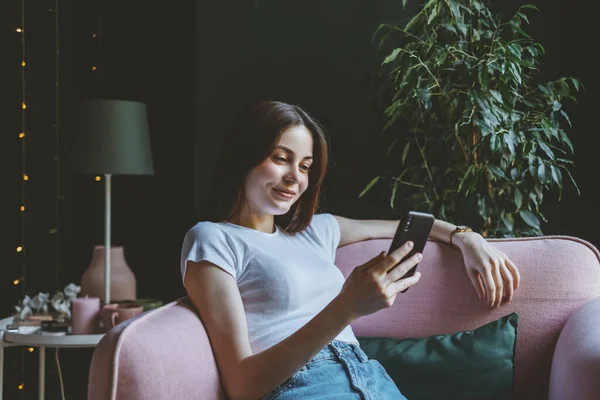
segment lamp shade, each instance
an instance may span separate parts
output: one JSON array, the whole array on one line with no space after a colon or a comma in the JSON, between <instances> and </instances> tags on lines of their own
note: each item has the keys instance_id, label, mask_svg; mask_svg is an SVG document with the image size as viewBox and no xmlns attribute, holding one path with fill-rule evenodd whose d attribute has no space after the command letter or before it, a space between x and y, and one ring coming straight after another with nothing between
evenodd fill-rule
<instances>
[{"instance_id":1,"label":"lamp shade","mask_svg":"<svg viewBox=\"0 0 600 400\"><path fill-rule=\"evenodd\" d=\"M79 125L74 138L74 145L71 153L72 157L72 167L76 172L94 174L154 175L146 109L145 103L119 100L95 99L85 101L82 105L79 117Z\"/></svg>"}]
</instances>

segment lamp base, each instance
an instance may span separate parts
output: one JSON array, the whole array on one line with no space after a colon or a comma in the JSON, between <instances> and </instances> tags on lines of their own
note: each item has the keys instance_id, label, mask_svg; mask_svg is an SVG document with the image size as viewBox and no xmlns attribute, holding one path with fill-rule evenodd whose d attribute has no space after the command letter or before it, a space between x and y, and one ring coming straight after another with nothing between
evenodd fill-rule
<instances>
[{"instance_id":1,"label":"lamp base","mask_svg":"<svg viewBox=\"0 0 600 400\"><path fill-rule=\"evenodd\" d=\"M111 268L110 271L110 301L136 300L136 280L134 275L126 261L124 255L123 247L119 246L111 246L110 253ZM103 303L105 299L105 267L104 263L105 257L105 246L97 245L94 248L91 262L81 278L81 296L98 297Z\"/></svg>"}]
</instances>

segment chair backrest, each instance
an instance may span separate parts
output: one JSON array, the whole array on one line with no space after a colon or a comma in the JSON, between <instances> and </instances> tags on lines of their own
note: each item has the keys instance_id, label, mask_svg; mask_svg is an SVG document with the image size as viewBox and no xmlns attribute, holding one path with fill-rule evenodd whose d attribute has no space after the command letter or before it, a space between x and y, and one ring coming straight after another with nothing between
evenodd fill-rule
<instances>
[{"instance_id":1,"label":"chair backrest","mask_svg":"<svg viewBox=\"0 0 600 400\"><path fill-rule=\"evenodd\" d=\"M515 362L515 393L517 399L547 399L551 361L555 345L561 330L570 314L587 301L600 295L600 255L597 249L585 241L568 237L548 237L490 240L492 244L505 253L519 268L522 279L521 287L516 291L512 302L492 310L479 300L465 271L461 252L437 241L429 241L423 253L424 257L418 268L422 275L420 282L405 293L398 295L392 307L356 321L353 328L357 336L420 337L472 329L497 319L512 312L520 314ZM355 266L362 264L380 252L388 250L391 240L371 240L338 248L336 263L346 277Z\"/></svg>"},{"instance_id":2,"label":"chair backrest","mask_svg":"<svg viewBox=\"0 0 600 400\"><path fill-rule=\"evenodd\" d=\"M206 331L200 319L188 300L184 298L138 316L118 325L103 337L93 355L89 376L88 391L88 400L129 400L172 399L185 400L199 399L216 400L225 398L221 387L217 369Z\"/></svg>"}]
</instances>

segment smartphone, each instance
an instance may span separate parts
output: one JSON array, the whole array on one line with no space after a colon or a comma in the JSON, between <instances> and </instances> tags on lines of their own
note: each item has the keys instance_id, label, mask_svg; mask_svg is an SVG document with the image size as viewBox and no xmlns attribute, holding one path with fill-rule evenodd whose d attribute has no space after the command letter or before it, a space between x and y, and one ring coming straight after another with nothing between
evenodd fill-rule
<instances>
[{"instance_id":1,"label":"smartphone","mask_svg":"<svg viewBox=\"0 0 600 400\"><path fill-rule=\"evenodd\" d=\"M408 241L412 241L415 245L410 252L400 261L402 262L411 257L416 253L422 253L426 244L434 222L436 218L431 214L413 211L409 211L404 218L399 224L387 254L389 254L401 246ZM405 278L412 276L416 272L417 264L402 277ZM402 293L406 292L407 288Z\"/></svg>"}]
</instances>

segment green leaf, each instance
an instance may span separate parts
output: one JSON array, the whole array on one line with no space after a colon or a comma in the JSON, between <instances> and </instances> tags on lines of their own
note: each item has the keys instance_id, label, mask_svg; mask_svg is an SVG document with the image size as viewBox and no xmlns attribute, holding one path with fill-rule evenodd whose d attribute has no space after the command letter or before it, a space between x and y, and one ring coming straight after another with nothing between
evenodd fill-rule
<instances>
[{"instance_id":1,"label":"green leaf","mask_svg":"<svg viewBox=\"0 0 600 400\"><path fill-rule=\"evenodd\" d=\"M376 176L378 177L373 178L365 188L359 195L358 197L360 198L361 197L365 194L379 181L380 177L381 176Z\"/></svg>"},{"instance_id":2,"label":"green leaf","mask_svg":"<svg viewBox=\"0 0 600 400\"><path fill-rule=\"evenodd\" d=\"M387 154L388 159L390 155L398 140L398 138L394 138L392 142L388 148L387 153Z\"/></svg>"},{"instance_id":3,"label":"green leaf","mask_svg":"<svg viewBox=\"0 0 600 400\"><path fill-rule=\"evenodd\" d=\"M411 143L412 142L408 141L407 142L403 150L402 155L402 163L404 166L405 162L405 161L409 152L410 147Z\"/></svg>"},{"instance_id":4,"label":"green leaf","mask_svg":"<svg viewBox=\"0 0 600 400\"><path fill-rule=\"evenodd\" d=\"M546 181L546 175L545 166L544 164L540 164L537 171L539 180L543 185Z\"/></svg>"},{"instance_id":5,"label":"green leaf","mask_svg":"<svg viewBox=\"0 0 600 400\"><path fill-rule=\"evenodd\" d=\"M553 160L555 159L555 156L553 152L547 144L542 141L538 141L538 144L540 147L552 161Z\"/></svg>"},{"instance_id":6,"label":"green leaf","mask_svg":"<svg viewBox=\"0 0 600 400\"><path fill-rule=\"evenodd\" d=\"M538 230L540 230L540 223L538 218L533 212L526 210L521 210L520 212L519 210L519 215L527 225Z\"/></svg>"},{"instance_id":7,"label":"green leaf","mask_svg":"<svg viewBox=\"0 0 600 400\"><path fill-rule=\"evenodd\" d=\"M447 2L449 5L452 13L455 18L456 19L460 20L461 19L461 15L459 5L453 1L452 0L448 0Z\"/></svg>"},{"instance_id":8,"label":"green leaf","mask_svg":"<svg viewBox=\"0 0 600 400\"><path fill-rule=\"evenodd\" d=\"M492 173L494 175L497 177L499 177L508 180L508 179L505 174L498 166L489 164L487 167Z\"/></svg>"},{"instance_id":9,"label":"green leaf","mask_svg":"<svg viewBox=\"0 0 600 400\"><path fill-rule=\"evenodd\" d=\"M391 54L389 54L383 62L382 65L385 64L389 63L395 60L397 56L403 49L401 48L397 48L393 50Z\"/></svg>"},{"instance_id":10,"label":"green leaf","mask_svg":"<svg viewBox=\"0 0 600 400\"><path fill-rule=\"evenodd\" d=\"M515 43L512 43L508 45L508 49L513 55L519 59L521 59L522 55L522 53L521 46Z\"/></svg>"},{"instance_id":11,"label":"green leaf","mask_svg":"<svg viewBox=\"0 0 600 400\"><path fill-rule=\"evenodd\" d=\"M539 7L538 9L535 5L530 4L526 4L519 7L519 12L522 9L533 9L537 11L539 11Z\"/></svg>"},{"instance_id":12,"label":"green leaf","mask_svg":"<svg viewBox=\"0 0 600 400\"><path fill-rule=\"evenodd\" d=\"M570 172L567 168L564 168L565 170L568 174L570 178L578 193L578 195L581 195L580 189L579 188Z\"/></svg>"},{"instance_id":13,"label":"green leaf","mask_svg":"<svg viewBox=\"0 0 600 400\"><path fill-rule=\"evenodd\" d=\"M444 23L440 25L440 26L449 31L455 34L457 34L456 28L452 25L448 23Z\"/></svg>"},{"instance_id":14,"label":"green leaf","mask_svg":"<svg viewBox=\"0 0 600 400\"><path fill-rule=\"evenodd\" d=\"M521 18L527 22L528 25L530 23L528 18L527 15L521 12L518 12L517 15Z\"/></svg>"},{"instance_id":15,"label":"green leaf","mask_svg":"<svg viewBox=\"0 0 600 400\"><path fill-rule=\"evenodd\" d=\"M397 189L397 184L394 184L393 186L392 193L390 199L390 208L394 209L395 200Z\"/></svg>"},{"instance_id":16,"label":"green leaf","mask_svg":"<svg viewBox=\"0 0 600 400\"><path fill-rule=\"evenodd\" d=\"M519 27L513 23L512 25L513 29L519 33L523 36L531 40L533 40L530 36Z\"/></svg>"},{"instance_id":17,"label":"green leaf","mask_svg":"<svg viewBox=\"0 0 600 400\"><path fill-rule=\"evenodd\" d=\"M568 123L571 128L572 126L570 119L567 114L564 110L560 110L561 115L563 116Z\"/></svg>"},{"instance_id":18,"label":"green leaf","mask_svg":"<svg viewBox=\"0 0 600 400\"><path fill-rule=\"evenodd\" d=\"M561 109L562 105L559 101L555 100L554 99L553 106L553 111L557 111Z\"/></svg>"},{"instance_id":19,"label":"green leaf","mask_svg":"<svg viewBox=\"0 0 600 400\"><path fill-rule=\"evenodd\" d=\"M566 143L570 150L572 155L574 152L574 148L571 142L566 133L561 128L559 131L560 139L565 143Z\"/></svg>"},{"instance_id":20,"label":"green leaf","mask_svg":"<svg viewBox=\"0 0 600 400\"><path fill-rule=\"evenodd\" d=\"M521 208L522 204L522 194L518 187L515 187L514 198L514 203L517 209L517 210Z\"/></svg>"},{"instance_id":21,"label":"green leaf","mask_svg":"<svg viewBox=\"0 0 600 400\"><path fill-rule=\"evenodd\" d=\"M497 152L500 146L500 142L499 138L497 134L492 134L490 137L490 150L495 153L496 152Z\"/></svg>"},{"instance_id":22,"label":"green leaf","mask_svg":"<svg viewBox=\"0 0 600 400\"><path fill-rule=\"evenodd\" d=\"M441 6L441 3L439 3L434 7L433 7L432 11L429 15L428 17L427 24L430 25L433 20L438 14L439 10Z\"/></svg>"},{"instance_id":23,"label":"green leaf","mask_svg":"<svg viewBox=\"0 0 600 400\"><path fill-rule=\"evenodd\" d=\"M561 175L559 167L558 167L555 165L551 165L551 170L552 178L555 183L560 186L562 186L562 175Z\"/></svg>"},{"instance_id":24,"label":"green leaf","mask_svg":"<svg viewBox=\"0 0 600 400\"><path fill-rule=\"evenodd\" d=\"M502 214L501 217L502 220L506 229L510 232L512 232L514 228L514 220L511 214Z\"/></svg>"},{"instance_id":25,"label":"green leaf","mask_svg":"<svg viewBox=\"0 0 600 400\"><path fill-rule=\"evenodd\" d=\"M493 89L489 91L493 98L499 103L503 104L503 101L501 93L498 91Z\"/></svg>"}]
</instances>

